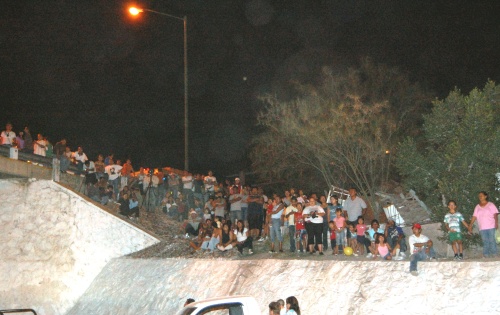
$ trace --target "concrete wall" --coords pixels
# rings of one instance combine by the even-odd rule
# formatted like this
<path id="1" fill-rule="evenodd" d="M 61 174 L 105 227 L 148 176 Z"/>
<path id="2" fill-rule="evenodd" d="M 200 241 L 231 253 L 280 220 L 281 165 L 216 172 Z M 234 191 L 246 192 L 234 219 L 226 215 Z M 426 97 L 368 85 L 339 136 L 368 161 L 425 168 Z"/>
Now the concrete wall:
<path id="1" fill-rule="evenodd" d="M 269 302 L 292 295 L 297 296 L 303 315 L 338 314 L 491 314 L 500 313 L 500 300 L 497 295 L 500 285 L 500 270 L 498 261 L 477 262 L 461 261 L 419 262 L 420 274 L 416 277 L 408 273 L 409 261 L 335 261 L 275 260 L 271 259 L 230 261 L 194 259 L 144 259 L 118 258 L 112 260 L 104 269 L 81 299 L 67 314 L 73 315 L 104 314 L 126 315 L 131 314 L 176 314 L 188 296 L 198 300 L 217 296 L 247 294 L 254 296 L 261 306 L 262 314 L 267 314 L 266 309 Z"/>
<path id="2" fill-rule="evenodd" d="M 131 253 L 157 243 L 157 239 L 89 202 L 75 193 L 51 181 L 44 180 L 13 179 L 0 181 L 0 305 L 0 309 L 28 307 L 36 309 L 39 314 L 64 314 L 77 300 L 110 259 Z"/>

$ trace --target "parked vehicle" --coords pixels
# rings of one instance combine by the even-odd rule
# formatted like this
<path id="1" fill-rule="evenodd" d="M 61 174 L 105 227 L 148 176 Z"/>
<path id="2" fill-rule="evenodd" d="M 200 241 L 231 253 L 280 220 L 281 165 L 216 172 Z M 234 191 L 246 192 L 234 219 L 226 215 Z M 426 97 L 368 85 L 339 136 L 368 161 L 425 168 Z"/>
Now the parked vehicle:
<path id="1" fill-rule="evenodd" d="M 240 295 L 236 296 L 219 297 L 194 302 L 186 306 L 180 311 L 179 315 L 199 315 L 203 314 L 212 315 L 257 315 L 261 314 L 260 308 L 256 300 L 251 296 Z"/>

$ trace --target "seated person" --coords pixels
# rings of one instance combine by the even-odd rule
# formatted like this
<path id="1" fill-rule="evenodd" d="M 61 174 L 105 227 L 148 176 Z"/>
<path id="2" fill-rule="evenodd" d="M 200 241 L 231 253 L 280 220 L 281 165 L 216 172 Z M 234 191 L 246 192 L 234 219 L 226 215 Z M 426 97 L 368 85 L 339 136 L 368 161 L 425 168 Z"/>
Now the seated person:
<path id="1" fill-rule="evenodd" d="M 217 248 L 221 251 L 226 251 L 232 249 L 234 244 L 236 244 L 234 235 L 232 231 L 230 230 L 228 222 L 224 222 L 222 226 L 221 234 L 221 238 L 220 242 L 217 246 Z"/>
<path id="2" fill-rule="evenodd" d="M 395 260 L 400 260 L 406 257 L 405 251 L 407 250 L 405 235 L 401 227 L 396 226 L 395 221 L 389 218 L 386 225 L 384 233 L 388 243 L 391 248 L 396 248 L 397 243 L 399 245 L 399 249 L 396 253 L 394 257 Z"/>
<path id="3" fill-rule="evenodd" d="M 130 206 L 130 202 L 128 193 L 123 193 L 122 197 L 119 199 L 118 203 L 120 204 L 119 209 L 119 213 L 130 218 L 132 217 L 132 214 L 135 214 L 135 217 L 139 217 L 139 208 L 135 206 L 135 209 L 131 209 Z"/>
<path id="4" fill-rule="evenodd" d="M 371 221 L 371 227 L 365 234 L 367 237 L 364 244 L 366 248 L 368 253 L 366 257 L 370 258 L 377 254 L 376 248 L 375 245 L 375 238 L 376 240 L 375 233 L 384 234 L 384 230 L 380 228 L 379 221 L 375 219 Z"/>
<path id="5" fill-rule="evenodd" d="M 253 254 L 253 246 L 252 242 L 253 240 L 251 236 L 248 236 L 248 229 L 244 227 L 243 223 L 242 221 L 238 221 L 236 225 L 236 230 L 235 228 L 234 232 L 236 239 L 236 246 L 240 254 L 243 254 L 243 248 L 247 247 L 249 248 L 248 252 L 249 254 Z"/>
<path id="6" fill-rule="evenodd" d="M 192 211 L 190 211 L 189 217 L 188 219 L 184 221 L 183 228 L 184 234 L 185 232 L 187 235 L 191 234 L 189 235 L 197 236 L 199 233 L 199 229 L 201 221 L 201 219 L 193 209 Z"/>
<path id="7" fill-rule="evenodd" d="M 425 235 L 421 234 L 422 228 L 420 224 L 417 223 L 412 226 L 413 235 L 409 236 L 410 253 L 411 251 L 410 262 L 410 273 L 415 276 L 419 275 L 418 274 L 417 265 L 418 261 L 422 261 L 427 259 L 434 260 L 436 259 L 436 254 L 433 247 L 433 242 Z"/>

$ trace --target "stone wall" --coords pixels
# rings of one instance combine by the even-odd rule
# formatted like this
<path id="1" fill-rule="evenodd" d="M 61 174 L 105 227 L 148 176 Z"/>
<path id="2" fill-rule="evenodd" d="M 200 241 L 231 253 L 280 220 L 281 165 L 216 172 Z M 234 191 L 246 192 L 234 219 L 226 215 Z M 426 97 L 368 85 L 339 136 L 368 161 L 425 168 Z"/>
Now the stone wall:
<path id="1" fill-rule="evenodd" d="M 259 260 L 169 259 L 146 259 L 116 258 L 109 263 L 74 307 L 69 311 L 67 315 L 110 314 L 129 315 L 136 314 L 176 314 L 188 297 L 198 300 L 219 296 L 245 294 L 254 296 L 261 307 L 262 314 L 269 314 L 266 310 L 268 302 L 293 295 L 297 297 L 303 315 L 358 314 L 493 314 L 500 312 L 500 300 L 497 295 L 500 284 L 500 271 L 498 261 L 462 262 L 451 261 L 419 262 L 420 275 L 416 276 L 409 274 L 409 261 L 359 261 L 353 260 L 335 261 L 287 260 L 263 259 Z"/>
<path id="2" fill-rule="evenodd" d="M 156 238 L 117 217 L 58 184 L 47 180 L 21 179 L 0 180 L 0 267 L 0 309 L 11 308 L 35 308 L 39 314 L 64 314 L 77 300 L 110 259 L 128 254 L 159 242 Z"/>

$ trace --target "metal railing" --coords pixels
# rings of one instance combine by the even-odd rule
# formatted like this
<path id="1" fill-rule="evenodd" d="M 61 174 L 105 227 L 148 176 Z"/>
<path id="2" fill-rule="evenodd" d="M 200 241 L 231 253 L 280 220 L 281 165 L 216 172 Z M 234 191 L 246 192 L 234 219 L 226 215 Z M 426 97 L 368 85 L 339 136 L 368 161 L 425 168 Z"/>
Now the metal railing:
<path id="1" fill-rule="evenodd" d="M 37 163 L 49 168 L 52 168 L 52 157 L 47 157 L 25 152 L 18 150 L 18 160 L 34 163 Z M 2 145 L 0 145 L 0 155 L 6 157 L 10 158 L 10 147 Z M 75 173 L 78 171 L 76 165 L 72 164 L 71 163 L 68 169 L 68 170 Z"/>

